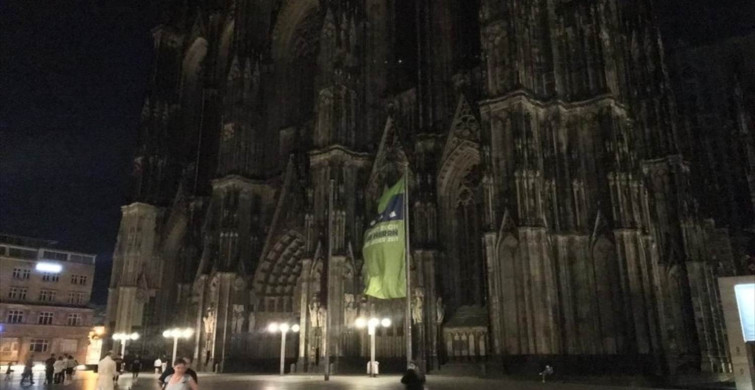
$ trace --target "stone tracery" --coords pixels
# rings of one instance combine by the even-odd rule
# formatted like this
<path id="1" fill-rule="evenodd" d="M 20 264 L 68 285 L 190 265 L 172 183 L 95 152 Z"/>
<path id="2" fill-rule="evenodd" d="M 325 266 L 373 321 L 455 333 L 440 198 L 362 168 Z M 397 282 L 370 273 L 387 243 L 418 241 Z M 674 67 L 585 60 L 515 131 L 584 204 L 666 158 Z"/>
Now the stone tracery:
<path id="1" fill-rule="evenodd" d="M 616 15 L 582 2 L 481 2 L 479 22 L 484 53 L 480 63 L 452 77 L 462 50 L 440 25 L 459 27 L 452 17 L 420 23 L 421 36 L 438 38 L 419 44 L 421 54 L 409 78 L 396 48 L 393 9 L 376 0 L 366 9 L 352 1 L 282 0 L 273 4 L 239 1 L 208 16 L 198 10 L 185 25 L 160 28 L 156 33 L 159 62 L 154 93 L 142 111 L 144 142 L 135 163 L 140 204 L 125 210 L 116 260 L 131 264 L 124 271 L 147 269 L 136 264 L 182 264 L 195 279 L 178 284 L 167 275 L 145 271 L 139 276 L 114 273 L 114 290 L 138 280 L 141 295 L 158 298 L 163 311 L 171 302 L 180 302 L 182 315 L 174 319 L 201 329 L 194 349 L 207 369 L 215 362 L 228 372 L 247 359 L 264 357 L 278 351 L 262 328 L 271 321 L 298 322 L 303 330 L 288 344 L 302 370 L 321 370 L 327 342 L 337 358 L 366 355 L 365 339 L 352 327 L 356 315 L 389 315 L 399 324 L 405 314 L 400 302 L 381 302 L 361 296 L 361 238 L 381 191 L 409 168 L 413 266 L 410 273 L 416 292 L 411 311 L 417 358 L 433 368 L 447 361 L 511 363 L 519 357 L 596 355 L 619 362 L 636 354 L 663 360 L 664 347 L 692 357 L 695 326 L 690 320 L 688 282 L 706 272 L 686 273 L 687 264 L 705 264 L 705 252 L 684 239 L 698 233 L 695 201 L 687 193 L 689 168 L 680 158 L 666 155 L 671 136 L 659 128 L 666 96 L 649 86 L 636 96 L 617 87 L 653 78 L 641 72 L 661 69 L 647 54 L 657 50 L 646 32 L 626 40 L 622 29 L 635 29 L 614 19 L 634 6 L 615 3 Z M 406 333 L 400 326 L 379 332 L 378 351 L 384 359 L 401 358 Z M 452 2 L 437 0 L 419 11 L 446 17 Z M 144 228 L 134 226 L 137 217 L 151 217 Z M 700 312 L 715 329 L 714 312 Z M 147 247 L 165 249 L 146 260 Z M 668 358 L 668 369 L 688 363 Z M 456 96 L 456 107 L 447 107 L 449 96 Z M 191 179 L 173 178 L 174 170 Z M 178 145 L 165 148 L 172 136 Z M 230 342 L 220 330 L 231 330 Z"/>

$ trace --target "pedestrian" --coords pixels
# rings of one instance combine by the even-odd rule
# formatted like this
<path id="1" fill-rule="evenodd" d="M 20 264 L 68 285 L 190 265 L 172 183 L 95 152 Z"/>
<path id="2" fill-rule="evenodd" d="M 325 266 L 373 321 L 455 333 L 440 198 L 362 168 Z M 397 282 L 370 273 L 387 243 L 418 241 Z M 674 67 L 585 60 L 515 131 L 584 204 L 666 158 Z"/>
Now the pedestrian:
<path id="1" fill-rule="evenodd" d="M 45 360 L 45 376 L 46 380 L 45 383 L 49 385 L 53 385 L 54 375 L 54 365 L 57 360 L 54 353 L 49 358 Z"/>
<path id="2" fill-rule="evenodd" d="M 155 374 L 161 374 L 162 372 L 162 360 L 159 358 L 161 357 L 157 357 L 154 362 L 154 366 Z"/>
<path id="3" fill-rule="evenodd" d="M 27 358 L 22 375 L 20 383 L 22 386 L 27 379 L 28 379 L 30 383 L 30 385 L 34 385 L 33 374 L 34 356 L 30 354 Z"/>
<path id="4" fill-rule="evenodd" d="M 174 362 L 173 367 L 174 373 L 166 378 L 164 390 L 198 390 L 199 388 L 197 383 L 190 374 L 186 373 L 188 369 L 186 363 L 183 359 L 179 359 Z"/>
<path id="5" fill-rule="evenodd" d="M 180 359 L 184 362 L 186 369 L 186 374 L 191 376 L 194 381 L 198 384 L 198 378 L 197 374 L 191 367 L 192 361 L 192 357 L 184 357 Z M 173 367 L 168 367 L 158 380 L 161 385 L 165 384 L 168 377 L 174 374 L 174 370 Z"/>
<path id="6" fill-rule="evenodd" d="M 77 361 L 72 355 L 68 355 L 68 357 L 66 369 L 66 375 L 68 379 L 69 380 L 73 380 L 73 376 L 75 368 L 79 365 Z"/>
<path id="7" fill-rule="evenodd" d="M 96 390 L 114 390 L 113 376 L 115 375 L 116 369 L 116 365 L 115 361 L 111 357 L 113 351 L 108 351 L 105 356 L 98 364 L 98 368 L 97 373 L 98 373 L 97 386 Z"/>
<path id="8" fill-rule="evenodd" d="M 131 366 L 131 370 L 132 374 L 133 384 L 137 384 L 139 374 L 142 368 L 142 362 L 139 354 L 136 354 L 135 358 L 132 361 Z"/>
<path id="9" fill-rule="evenodd" d="M 546 381 L 546 377 L 553 374 L 554 372 L 554 370 L 552 366 L 550 365 L 545 365 L 544 369 L 538 374 L 541 376 L 542 383 L 545 383 Z"/>
<path id="10" fill-rule="evenodd" d="M 123 359 L 120 355 L 116 355 L 115 359 L 114 360 L 116 365 L 116 369 L 114 373 L 113 378 L 114 385 L 116 385 L 117 386 L 119 378 L 123 370 Z"/>
<path id="11" fill-rule="evenodd" d="M 377 376 L 379 373 L 379 364 L 381 364 L 377 361 L 368 361 L 366 371 L 367 369 L 367 374 L 371 376 Z"/>
<path id="12" fill-rule="evenodd" d="M 423 390 L 425 381 L 425 376 L 418 372 L 418 368 L 414 362 L 410 362 L 408 365 L 407 370 L 401 380 L 401 383 L 404 384 L 407 390 Z"/>
<path id="13" fill-rule="evenodd" d="M 6 371 L 5 380 L 10 382 L 12 375 L 13 372 L 12 365 L 16 363 L 8 361 L 8 365 Z"/>
<path id="14" fill-rule="evenodd" d="M 53 381 L 55 384 L 59 384 L 63 382 L 65 373 L 65 369 L 67 364 L 62 355 L 60 355 L 53 365 L 54 373 L 54 377 Z"/>

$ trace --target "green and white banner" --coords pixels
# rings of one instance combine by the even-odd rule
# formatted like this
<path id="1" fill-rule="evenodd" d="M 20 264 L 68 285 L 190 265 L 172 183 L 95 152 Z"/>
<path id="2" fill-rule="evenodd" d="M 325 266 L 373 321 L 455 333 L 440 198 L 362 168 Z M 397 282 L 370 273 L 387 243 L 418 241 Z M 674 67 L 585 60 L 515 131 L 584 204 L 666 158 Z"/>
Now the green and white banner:
<path id="1" fill-rule="evenodd" d="M 406 283 L 405 250 L 406 245 L 404 211 L 405 191 L 405 181 L 403 177 L 394 185 L 385 191 L 379 200 L 376 219 L 371 222 L 371 226 L 365 233 L 363 251 L 366 268 L 366 287 L 365 294 L 381 299 L 406 298 Z"/>

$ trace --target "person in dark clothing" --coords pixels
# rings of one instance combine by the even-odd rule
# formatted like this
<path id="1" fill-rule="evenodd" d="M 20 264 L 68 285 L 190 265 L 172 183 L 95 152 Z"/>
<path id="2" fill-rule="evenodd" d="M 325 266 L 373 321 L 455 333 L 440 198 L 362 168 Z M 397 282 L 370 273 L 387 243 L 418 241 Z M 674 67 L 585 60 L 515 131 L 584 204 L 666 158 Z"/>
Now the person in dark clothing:
<path id="1" fill-rule="evenodd" d="M 192 358 L 188 357 L 181 358 L 185 362 L 187 367 L 186 374 L 190 375 L 194 381 L 198 384 L 198 379 L 197 374 L 194 370 L 190 368 L 192 362 Z M 161 386 L 165 383 L 167 378 L 175 373 L 173 367 L 167 367 L 158 380 Z"/>
<path id="2" fill-rule="evenodd" d="M 131 369 L 133 381 L 133 383 L 136 383 L 138 379 L 139 374 L 142 368 L 142 362 L 139 354 L 137 354 L 131 363 Z"/>
<path id="3" fill-rule="evenodd" d="M 115 359 L 114 358 L 116 365 L 116 371 L 113 377 L 113 381 L 117 386 L 120 375 L 123 371 L 123 359 L 121 355 L 117 355 Z"/>
<path id="4" fill-rule="evenodd" d="M 46 384 L 52 385 L 53 384 L 54 374 L 54 365 L 57 360 L 54 353 L 53 355 L 52 353 L 51 357 L 45 360 L 45 368 L 46 380 Z"/>
<path id="5" fill-rule="evenodd" d="M 27 358 L 24 369 L 22 375 L 20 383 L 23 387 L 25 380 L 29 379 L 30 385 L 34 385 L 33 374 L 34 356 L 30 354 Z"/>
<path id="6" fill-rule="evenodd" d="M 416 364 L 412 362 L 409 365 L 406 372 L 402 378 L 401 383 L 405 385 L 407 390 L 423 390 L 425 381 L 425 376 L 419 373 Z"/>
<path id="7" fill-rule="evenodd" d="M 14 370 L 12 368 L 13 365 L 17 363 L 18 362 L 10 362 L 9 360 L 6 371 L 5 380 L 7 381 L 11 380 L 12 374 Z"/>

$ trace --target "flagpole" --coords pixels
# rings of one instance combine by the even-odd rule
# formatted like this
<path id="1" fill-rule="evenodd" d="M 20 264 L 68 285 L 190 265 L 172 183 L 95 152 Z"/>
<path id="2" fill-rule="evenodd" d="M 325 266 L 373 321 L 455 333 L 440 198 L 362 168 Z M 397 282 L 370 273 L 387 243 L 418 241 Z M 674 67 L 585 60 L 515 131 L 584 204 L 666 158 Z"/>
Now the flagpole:
<path id="1" fill-rule="evenodd" d="M 411 283 L 410 264 L 411 260 L 410 251 L 410 228 L 409 223 L 410 219 L 409 210 L 409 182 L 408 177 L 409 173 L 408 160 L 404 165 L 404 202 L 405 242 L 405 264 L 406 286 L 406 299 L 405 322 L 405 327 L 407 366 L 408 367 L 412 360 L 412 334 L 411 303 Z"/>
<path id="2" fill-rule="evenodd" d="M 330 304 L 330 277 L 332 262 L 332 252 L 333 240 L 332 233 L 333 211 L 333 196 L 335 183 L 334 179 L 330 179 L 329 187 L 328 210 L 328 248 L 327 271 L 326 275 L 327 279 L 326 286 L 326 323 L 325 332 L 322 333 L 325 338 L 324 348 L 325 360 L 324 380 L 329 381 L 331 371 L 330 358 L 330 341 L 331 319 L 332 315 Z"/>

